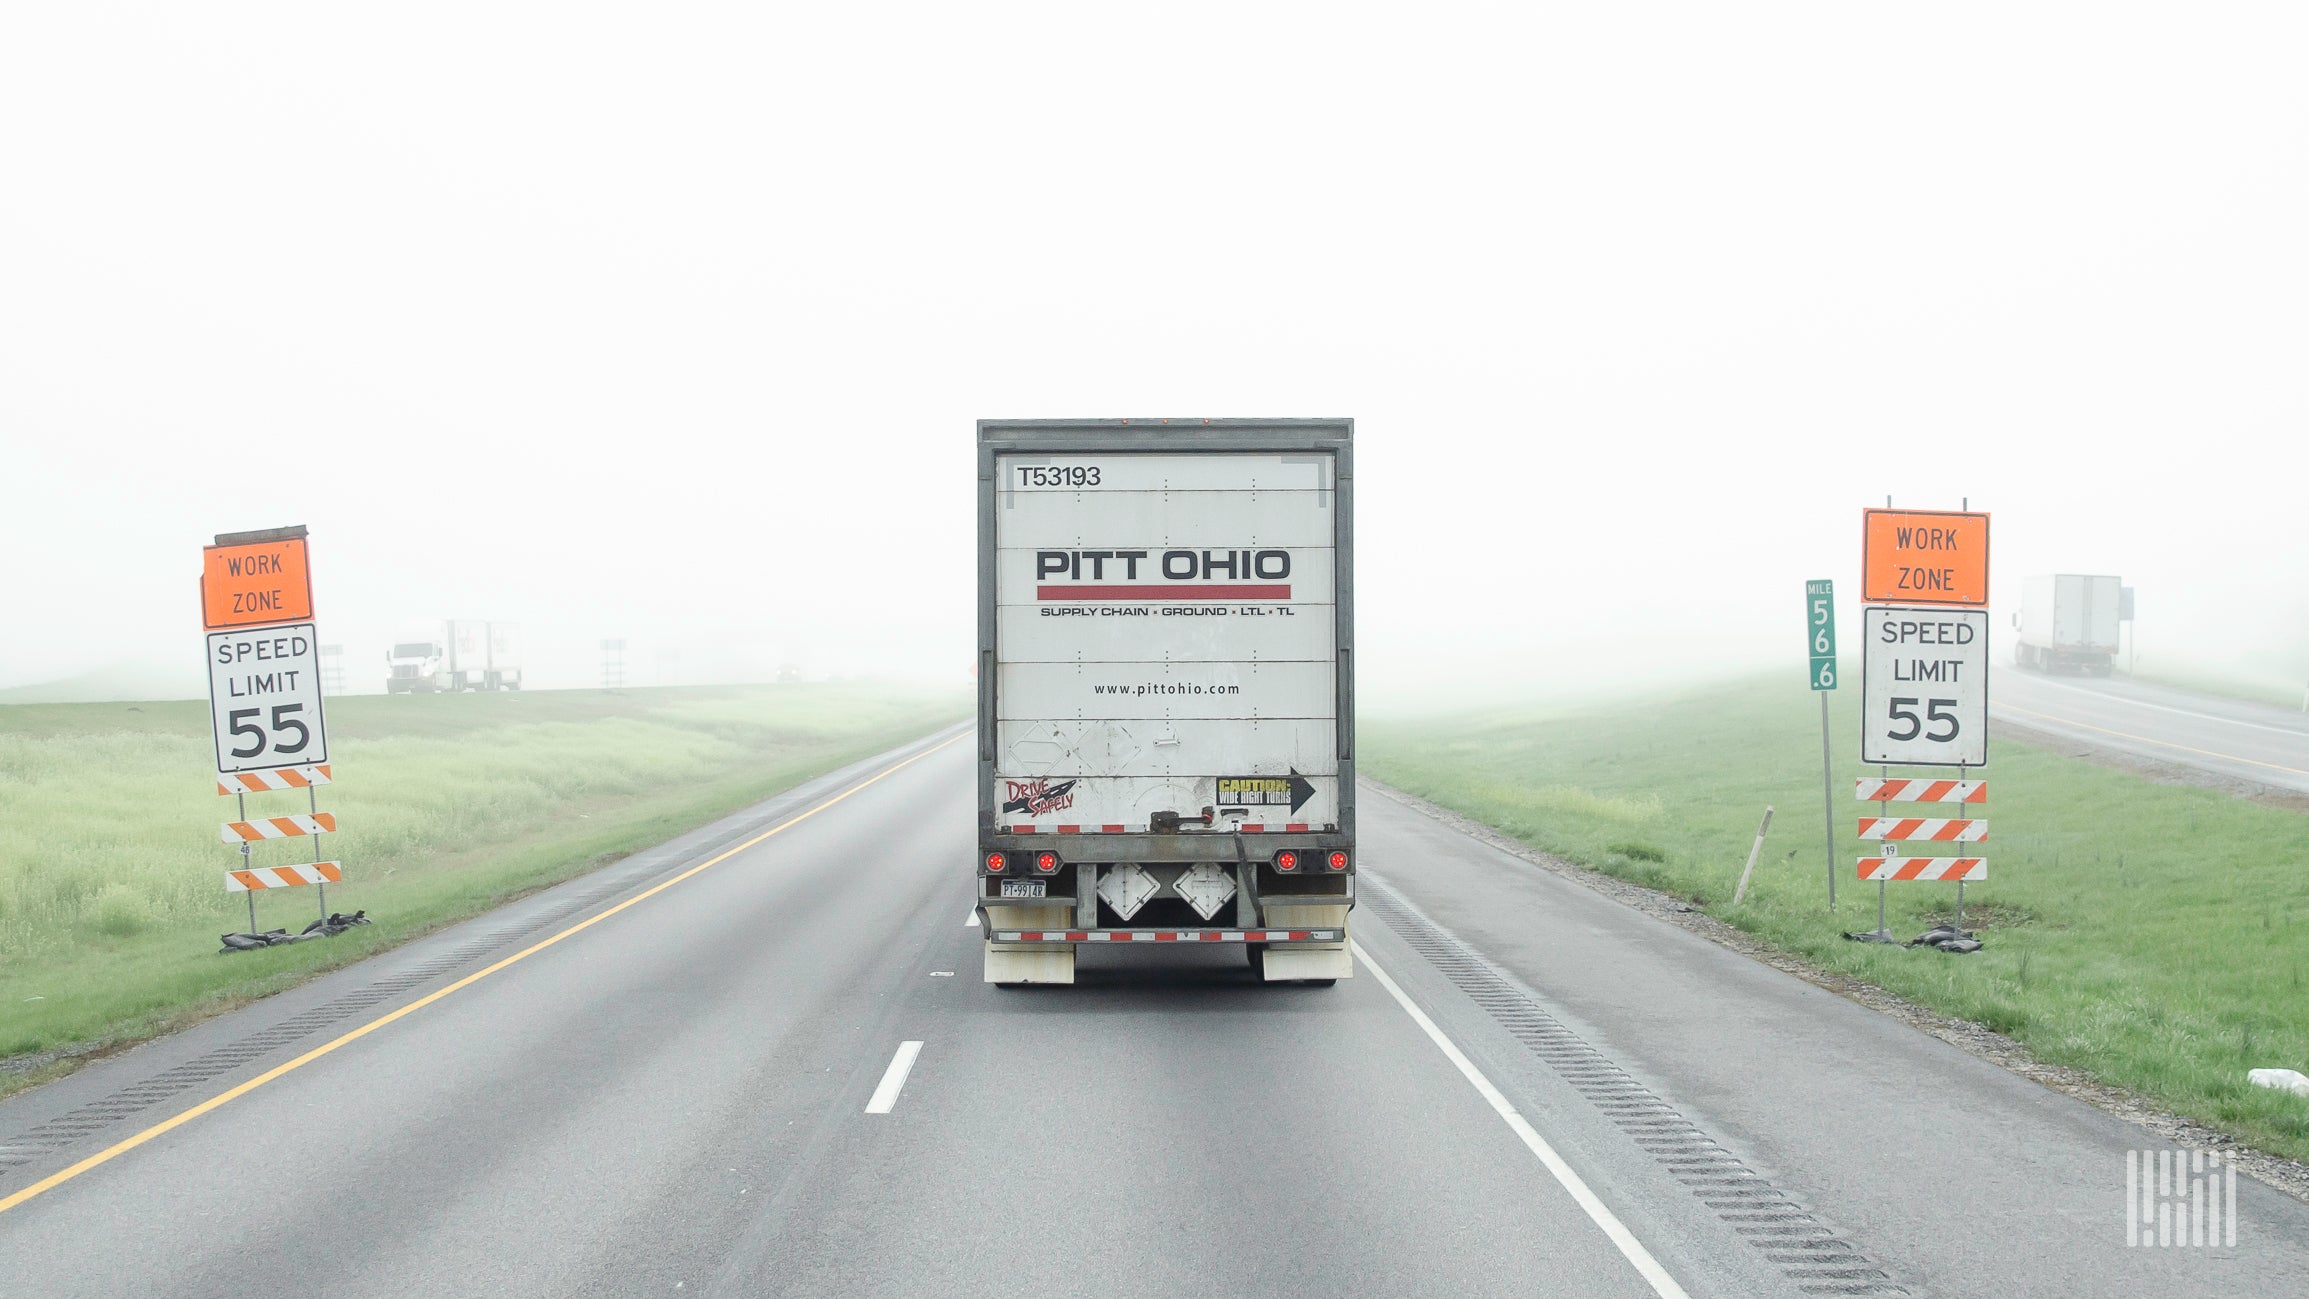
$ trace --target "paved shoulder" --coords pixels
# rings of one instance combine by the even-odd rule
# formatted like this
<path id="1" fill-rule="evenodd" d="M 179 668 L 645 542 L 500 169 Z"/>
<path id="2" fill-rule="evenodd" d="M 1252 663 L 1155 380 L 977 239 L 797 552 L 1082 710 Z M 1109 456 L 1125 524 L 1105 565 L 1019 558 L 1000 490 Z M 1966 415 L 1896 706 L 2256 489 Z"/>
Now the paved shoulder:
<path id="1" fill-rule="evenodd" d="M 2220 1253 L 2125 1246 L 2127 1152 L 2157 1145 L 2151 1134 L 1829 993 L 1494 849 L 1392 800 L 1374 796 L 1364 804 L 1365 862 L 1469 954 L 1449 959 L 1477 959 L 1617 1074 L 1596 1074 L 1584 1055 L 1547 1060 L 1542 1039 L 1531 1050 L 1538 1067 L 1572 1077 L 1618 1077 L 1694 1129 L 1699 1139 L 1769 1186 L 1762 1197 L 1884 1276 L 1856 1281 L 1939 1295 L 2143 1294 L 2201 1286 L 2208 1274 L 2251 1293 L 2309 1293 L 2309 1206 L 2255 1182 L 2239 1180 L 2238 1246 Z M 1630 1133 L 1620 1144 L 1631 1161 L 1646 1145 Z"/>

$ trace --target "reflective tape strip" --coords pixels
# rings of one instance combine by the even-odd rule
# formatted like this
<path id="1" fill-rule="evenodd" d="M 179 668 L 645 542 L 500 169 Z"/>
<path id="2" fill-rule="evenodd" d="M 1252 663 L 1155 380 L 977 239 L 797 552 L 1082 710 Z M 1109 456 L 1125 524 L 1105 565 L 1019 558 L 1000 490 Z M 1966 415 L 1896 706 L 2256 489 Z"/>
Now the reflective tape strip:
<path id="1" fill-rule="evenodd" d="M 1954 880 L 1973 881 L 1984 880 L 1987 875 L 1985 859 L 1965 857 L 1941 858 L 1901 858 L 1865 857 L 1858 860 L 1859 877 L 1864 880 Z"/>
<path id="2" fill-rule="evenodd" d="M 1062 824 L 1046 827 L 1031 825 L 1011 825 L 995 827 L 995 833 L 1022 834 L 1123 834 L 1129 832 L 1129 827 L 1121 824 L 1108 824 L 1093 826 Z"/>
<path id="3" fill-rule="evenodd" d="M 336 861 L 319 862 L 234 870 L 226 873 L 227 891 L 259 891 L 267 889 L 339 882 L 342 878 L 341 862 Z"/>
<path id="4" fill-rule="evenodd" d="M 1243 824 L 1237 828 L 1244 832 L 1275 832 L 1298 833 L 1312 832 L 1314 828 L 1310 823 L 1290 823 L 1272 826 L 1263 823 Z"/>
<path id="5" fill-rule="evenodd" d="M 319 834 L 336 830 L 336 819 L 332 813 L 316 813 L 276 817 L 253 821 L 224 823 L 221 829 L 221 841 L 227 844 Z"/>
<path id="6" fill-rule="evenodd" d="M 1251 931 L 1231 930 L 1197 931 L 1110 930 L 1100 931 L 998 931 L 988 935 L 994 942 L 1072 942 L 1252 942 L 1275 943 L 1302 942 L 1335 942 L 1344 940 L 1344 931 L 1326 929 L 1295 931 Z M 989 903 L 998 903 L 1000 899 L 989 899 Z"/>
<path id="7" fill-rule="evenodd" d="M 218 774 L 216 790 L 219 795 L 226 795 L 303 788 L 332 783 L 331 768 L 327 763 L 257 771 Z"/>
<path id="8" fill-rule="evenodd" d="M 1865 840 L 1894 841 L 1980 842 L 1986 840 L 1988 829 L 1987 820 L 1912 818 L 1861 818 L 1858 822 L 1858 837 Z"/>
<path id="9" fill-rule="evenodd" d="M 1864 802 L 1911 801 L 1983 803 L 1987 796 L 1987 782 L 1943 779 L 1896 779 L 1858 778 L 1856 782 L 1856 798 Z"/>

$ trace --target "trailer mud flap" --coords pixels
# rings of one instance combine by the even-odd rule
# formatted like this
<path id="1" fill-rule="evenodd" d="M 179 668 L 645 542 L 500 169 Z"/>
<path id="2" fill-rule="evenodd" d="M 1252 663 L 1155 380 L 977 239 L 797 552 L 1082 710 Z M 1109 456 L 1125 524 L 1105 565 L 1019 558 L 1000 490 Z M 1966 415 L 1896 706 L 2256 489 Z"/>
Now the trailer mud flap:
<path id="1" fill-rule="evenodd" d="M 985 982 L 996 984 L 1073 984 L 1076 948 L 1071 943 L 1021 942 L 997 942 L 989 938 L 985 945 Z M 999 905 L 988 901 L 984 907 L 988 935 L 1005 930 L 1065 930 L 1071 922 L 1071 905 Z"/>
<path id="2" fill-rule="evenodd" d="M 1281 929 L 1337 929 L 1342 933 L 1338 942 L 1317 942 L 1270 945 L 1263 954 L 1262 964 L 1265 981 L 1349 978 L 1353 973 L 1353 962 L 1347 939 L 1349 905 L 1343 901 L 1304 902 L 1280 900 L 1271 896 L 1261 900 L 1266 926 Z"/>

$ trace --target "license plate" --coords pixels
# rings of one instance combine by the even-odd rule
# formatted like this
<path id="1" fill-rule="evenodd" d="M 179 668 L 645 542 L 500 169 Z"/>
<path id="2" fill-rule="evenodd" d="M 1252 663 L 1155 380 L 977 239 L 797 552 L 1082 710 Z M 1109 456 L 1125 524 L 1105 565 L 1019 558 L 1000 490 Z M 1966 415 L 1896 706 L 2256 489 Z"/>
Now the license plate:
<path id="1" fill-rule="evenodd" d="M 1008 898 L 1038 898 L 1046 896 L 1046 881 L 1038 880 L 1003 880 L 1001 884 L 1000 896 Z"/>

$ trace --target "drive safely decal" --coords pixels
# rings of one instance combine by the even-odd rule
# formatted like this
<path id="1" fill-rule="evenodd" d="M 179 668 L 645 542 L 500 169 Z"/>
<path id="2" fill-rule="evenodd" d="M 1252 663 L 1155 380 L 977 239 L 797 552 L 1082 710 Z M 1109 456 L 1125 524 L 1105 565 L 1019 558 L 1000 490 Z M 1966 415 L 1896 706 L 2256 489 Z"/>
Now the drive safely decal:
<path id="1" fill-rule="evenodd" d="M 1073 790 L 1079 781 L 1071 779 L 1053 784 L 1044 777 L 1024 781 L 1012 780 L 1004 781 L 1005 795 L 1001 810 L 1005 814 L 1034 816 L 1067 810 L 1075 803 Z"/>

